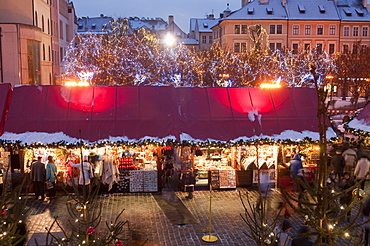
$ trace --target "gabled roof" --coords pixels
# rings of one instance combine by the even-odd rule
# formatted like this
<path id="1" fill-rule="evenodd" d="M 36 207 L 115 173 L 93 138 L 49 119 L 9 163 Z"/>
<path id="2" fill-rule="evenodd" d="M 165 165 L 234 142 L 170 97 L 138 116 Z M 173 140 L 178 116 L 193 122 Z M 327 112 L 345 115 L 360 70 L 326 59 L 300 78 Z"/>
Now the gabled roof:
<path id="1" fill-rule="evenodd" d="M 137 17 L 131 17 L 127 20 L 129 20 L 130 27 L 134 30 L 139 30 L 140 28 L 144 28 L 148 30 L 152 30 L 154 28 L 155 31 L 164 30 L 166 29 L 167 23 L 163 19 L 158 17 L 154 18 L 144 18 L 144 17 L 140 19 Z"/>
<path id="2" fill-rule="evenodd" d="M 211 28 L 216 25 L 219 21 L 219 19 L 197 19 L 197 21 L 198 31 L 203 33 L 208 32 L 212 32 L 212 30 Z"/>
<path id="3" fill-rule="evenodd" d="M 288 14 L 290 20 L 339 20 L 339 19 L 335 4 L 335 1 L 311 0 L 296 0 L 292 1 L 287 1 L 286 7 Z"/>
<path id="4" fill-rule="evenodd" d="M 228 20 L 259 20 L 272 19 L 270 20 L 279 19 L 287 19 L 287 14 L 284 8 L 281 3 L 281 0 L 270 0 L 266 3 L 261 4 L 259 0 L 255 0 L 247 4 L 240 9 L 233 12 L 228 16 L 223 19 Z"/>
<path id="5" fill-rule="evenodd" d="M 106 25 L 110 22 L 113 21 L 113 17 L 102 16 L 100 17 L 91 17 L 93 18 L 87 17 L 80 18 L 77 20 L 78 30 L 77 28 L 78 33 L 83 33 L 87 32 L 92 33 L 105 33 L 109 31 L 109 26 Z"/>
<path id="6" fill-rule="evenodd" d="M 20 86 L 14 88 L 9 109 L 8 117 L 5 123 L 5 132 L 0 139 L 33 143 L 41 142 L 45 144 L 63 140 L 68 142 L 82 139 L 91 142 L 95 142 L 100 140 L 137 142 L 146 139 L 172 139 L 181 141 L 234 141 L 264 138 L 301 140 L 306 137 L 319 140 L 315 90 L 308 88 L 284 88 L 276 90 L 267 90 L 256 88 L 236 88 L 158 87 L 151 86 L 135 87 L 101 86 L 79 87 L 51 86 Z M 334 133 L 327 137 L 335 137 Z"/>

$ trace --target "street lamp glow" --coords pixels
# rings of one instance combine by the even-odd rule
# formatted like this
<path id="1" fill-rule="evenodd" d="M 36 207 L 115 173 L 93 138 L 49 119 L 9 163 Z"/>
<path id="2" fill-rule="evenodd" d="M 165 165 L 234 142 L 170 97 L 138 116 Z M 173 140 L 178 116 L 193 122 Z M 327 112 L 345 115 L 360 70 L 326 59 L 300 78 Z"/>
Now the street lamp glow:
<path id="1" fill-rule="evenodd" d="M 82 86 L 80 87 L 84 86 L 88 86 L 91 84 L 87 81 L 78 81 L 80 82 L 72 81 L 66 81 L 65 84 L 65 86 L 73 86 L 71 87 L 78 86 Z"/>
<path id="2" fill-rule="evenodd" d="M 280 84 L 272 83 L 262 83 L 260 86 L 260 88 L 273 89 L 277 88 L 281 88 L 281 85 Z"/>
<path id="3" fill-rule="evenodd" d="M 164 40 L 164 41 L 166 45 L 171 47 L 172 46 L 174 45 L 176 40 L 174 36 L 170 34 L 167 34 Z"/>

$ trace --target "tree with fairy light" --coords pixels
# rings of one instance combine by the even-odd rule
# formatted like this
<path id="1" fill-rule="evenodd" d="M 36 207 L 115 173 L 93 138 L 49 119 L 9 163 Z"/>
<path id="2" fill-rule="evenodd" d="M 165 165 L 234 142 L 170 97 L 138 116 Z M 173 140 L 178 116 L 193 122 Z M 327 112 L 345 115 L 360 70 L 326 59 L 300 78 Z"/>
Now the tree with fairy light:
<path id="1" fill-rule="evenodd" d="M 25 221 L 23 221 L 24 214 L 26 207 L 27 197 L 21 196 L 22 189 L 24 185 L 25 178 L 22 183 L 9 191 L 7 185 L 9 176 L 8 175 L 8 169 L 3 175 L 4 186 L 1 192 L 0 204 L 1 208 L 0 223 L 0 245 L 8 246 L 12 245 L 16 245 L 19 243 L 23 243 L 26 241 L 27 231 L 26 233 Z"/>
<path id="2" fill-rule="evenodd" d="M 98 183 L 98 186 L 88 190 L 83 187 L 81 192 L 78 185 L 74 183 L 72 178 L 72 185 L 74 192 L 71 196 L 71 200 L 66 203 L 68 213 L 69 217 L 67 221 L 67 225 L 64 227 L 57 217 L 49 228 L 46 228 L 47 232 L 47 239 L 46 237 L 47 246 L 51 245 L 74 246 L 80 245 L 93 246 L 104 246 L 108 245 L 121 246 L 129 244 L 130 240 L 129 222 L 119 219 L 124 211 L 123 209 L 116 217 L 115 220 L 109 223 L 105 221 L 106 228 L 101 229 L 100 227 L 102 220 L 102 202 L 99 198 L 98 194 L 100 187 L 100 179 Z M 63 235 L 62 237 L 53 234 L 53 227 L 56 226 L 62 231 Z M 84 176 L 85 170 L 80 172 L 84 185 L 86 179 L 89 178 Z M 81 143 L 81 161 L 83 159 Z"/>
<path id="3" fill-rule="evenodd" d="M 319 131 L 319 137 L 320 155 L 313 184 L 309 184 L 306 179 L 301 179 L 294 176 L 294 180 L 298 185 L 298 196 L 281 189 L 286 201 L 291 207 L 305 222 L 312 230 L 305 235 L 312 236 L 315 240 L 315 245 L 336 245 L 338 240 L 342 240 L 351 245 L 362 245 L 362 238 L 361 223 L 356 222 L 361 213 L 362 203 L 359 199 L 363 196 L 363 191 L 359 189 L 359 183 L 343 191 L 334 190 L 327 182 L 329 175 L 327 150 L 328 142 L 327 138 L 328 122 L 327 110 L 328 108 L 327 100 L 328 92 L 325 86 L 327 82 L 325 78 L 328 73 L 329 75 L 334 67 L 332 63 L 328 62 L 329 60 L 319 52 L 313 50 L 312 54 L 308 55 L 303 55 L 306 60 L 305 67 L 309 70 L 309 74 L 303 82 L 305 86 L 315 87 L 317 94 L 317 119 Z M 347 193 L 353 191 L 354 196 L 351 203 L 347 206 L 341 206 L 338 201 L 342 196 L 347 196 Z M 348 221 L 343 221 L 347 216 L 348 212 L 354 208 L 357 203 L 359 208 L 353 217 L 348 217 Z M 300 204 L 297 208 L 296 203 Z"/>
<path id="4" fill-rule="evenodd" d="M 327 148 L 328 142 L 327 138 L 328 122 L 327 110 L 328 106 L 326 102 L 328 92 L 325 86 L 328 82 L 325 76 L 334 72 L 335 66 L 331 57 L 316 50 L 312 50 L 310 53 L 294 54 L 298 58 L 295 62 L 300 65 L 299 70 L 308 71 L 306 75 L 297 71 L 295 76 L 299 78 L 299 84 L 303 86 L 315 88 L 317 93 L 317 118 L 319 133 L 320 158 L 315 173 L 315 178 L 313 184 L 309 183 L 305 178 L 302 179 L 295 177 L 294 180 L 297 184 L 298 190 L 296 194 L 283 189 L 279 189 L 282 195 L 285 203 L 311 228 L 311 231 L 301 236 L 309 236 L 315 241 L 315 245 L 336 245 L 340 242 L 344 242 L 349 245 L 363 245 L 363 240 L 362 223 L 357 222 L 362 210 L 362 201 L 363 191 L 359 189 L 359 183 L 343 191 L 334 190 L 326 183 L 329 176 L 327 152 Z M 267 201 L 260 188 L 259 193 L 260 206 L 254 205 L 248 197 L 240 196 L 244 207 L 244 214 L 242 216 L 249 229 L 248 236 L 255 241 L 257 245 L 272 245 L 277 236 L 273 230 L 280 212 L 279 210 L 268 208 Z M 338 200 L 352 190 L 354 195 L 352 201 L 348 206 L 341 206 Z M 348 221 L 344 220 L 350 210 L 356 211 Z"/>
<path id="5" fill-rule="evenodd" d="M 66 71 L 64 75 L 65 79 L 78 79 L 77 74 L 81 72 L 89 72 L 94 74 L 91 82 L 95 85 L 113 85 L 117 84 L 121 85 L 138 84 L 148 76 L 148 69 L 153 63 L 153 55 L 150 47 L 155 41 L 152 36 L 145 32 L 141 32 L 138 34 L 133 33 L 129 27 L 127 18 L 113 21 L 106 25 L 106 32 L 102 34 L 89 33 L 76 35 L 76 36 L 69 46 L 63 61 L 64 66 Z"/>
<path id="6" fill-rule="evenodd" d="M 361 94 L 368 96 L 370 92 L 370 84 L 368 80 L 370 76 L 370 50 L 368 47 L 364 48 L 363 47 L 360 41 L 353 43 L 353 48 L 352 52 L 348 51 L 341 53 L 335 54 L 336 59 L 336 66 L 338 67 L 336 76 L 337 78 L 336 83 L 342 90 L 342 97 L 345 99 L 347 92 L 350 92 L 352 97 L 350 101 L 354 104 L 354 108 L 357 109 L 358 100 Z"/>

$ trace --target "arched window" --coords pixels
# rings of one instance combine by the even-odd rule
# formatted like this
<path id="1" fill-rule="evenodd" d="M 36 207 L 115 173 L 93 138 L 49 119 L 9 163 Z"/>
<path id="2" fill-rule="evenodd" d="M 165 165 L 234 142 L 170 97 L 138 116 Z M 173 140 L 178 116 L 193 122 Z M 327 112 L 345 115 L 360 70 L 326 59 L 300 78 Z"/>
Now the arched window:
<path id="1" fill-rule="evenodd" d="M 51 48 L 49 44 L 48 49 L 48 56 L 50 62 L 51 60 Z"/>
<path id="2" fill-rule="evenodd" d="M 36 10 L 35 15 L 35 23 L 34 21 L 35 25 L 36 26 L 38 27 L 38 15 Z"/>
<path id="3" fill-rule="evenodd" d="M 45 45 L 43 43 L 43 61 L 47 60 L 46 59 L 46 54 L 44 53 L 46 53 L 45 49 Z"/>
<path id="4" fill-rule="evenodd" d="M 42 25 L 41 29 L 42 27 L 42 32 L 46 31 L 45 30 L 44 25 L 44 16 L 42 14 Z"/>
<path id="5" fill-rule="evenodd" d="M 47 26 L 48 30 L 48 34 L 50 34 L 50 20 L 48 18 Z"/>

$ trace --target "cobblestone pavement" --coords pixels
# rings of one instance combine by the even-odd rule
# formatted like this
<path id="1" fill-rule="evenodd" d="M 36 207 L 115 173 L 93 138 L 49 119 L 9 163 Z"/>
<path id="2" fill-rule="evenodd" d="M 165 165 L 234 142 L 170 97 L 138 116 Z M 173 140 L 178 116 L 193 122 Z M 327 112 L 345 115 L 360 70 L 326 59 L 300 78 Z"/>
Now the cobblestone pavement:
<path id="1" fill-rule="evenodd" d="M 244 188 L 239 188 L 235 190 L 212 191 L 212 235 L 218 236 L 218 241 L 214 243 L 207 243 L 202 241 L 203 235 L 209 235 L 210 191 L 194 191 L 194 199 L 186 199 L 187 193 L 183 192 L 175 192 L 176 195 L 199 222 L 200 223 L 177 225 L 171 224 L 169 220 L 157 203 L 152 194 L 148 193 L 137 193 L 111 194 L 99 198 L 103 205 L 101 228 L 106 226 L 104 221 L 112 221 L 122 209 L 125 209 L 121 218 L 129 221 L 132 240 L 132 245 L 141 245 L 147 240 L 146 246 L 152 246 L 156 245 L 165 246 L 172 246 L 179 245 L 183 246 L 198 245 L 223 245 L 227 246 L 236 245 L 255 245 L 255 243 L 244 234 L 247 228 L 240 215 L 244 210 L 239 197 L 239 191 L 243 194 L 248 190 Z M 29 231 L 28 239 L 35 233 L 46 233 L 45 227 L 50 227 L 53 221 L 53 217 L 58 216 L 63 225 L 69 216 L 65 205 L 68 200 L 68 196 L 60 196 L 50 203 L 34 200 L 29 200 L 29 210 L 27 213 L 27 228 Z M 294 225 L 291 231 L 293 235 L 296 234 L 299 226 L 304 224 L 294 213 L 291 217 Z M 278 192 L 273 192 L 269 203 L 271 208 L 268 212 L 273 212 L 278 202 L 279 196 Z M 250 191 L 252 199 L 257 197 L 257 191 Z M 58 232 L 61 229 L 54 227 L 52 231 Z M 34 245 L 34 240 L 30 240 L 28 245 Z"/>

